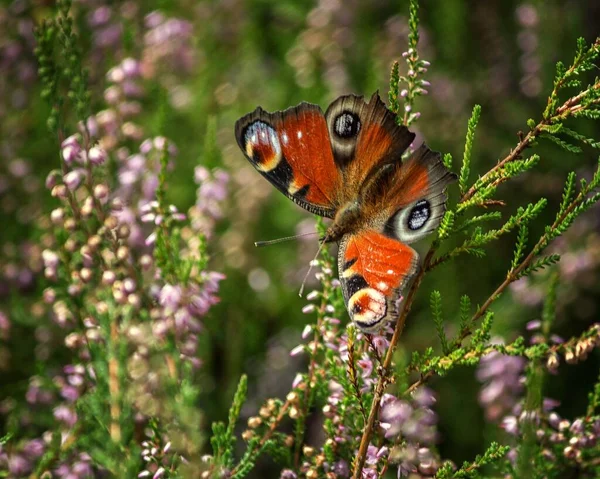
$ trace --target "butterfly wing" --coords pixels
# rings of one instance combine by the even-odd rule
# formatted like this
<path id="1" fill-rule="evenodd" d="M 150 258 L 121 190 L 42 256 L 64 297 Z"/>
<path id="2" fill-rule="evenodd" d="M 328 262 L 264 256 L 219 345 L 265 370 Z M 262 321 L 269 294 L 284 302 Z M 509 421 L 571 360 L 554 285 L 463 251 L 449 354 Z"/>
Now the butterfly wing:
<path id="1" fill-rule="evenodd" d="M 367 103 L 362 96 L 349 95 L 340 97 L 329 106 L 325 115 L 335 163 L 341 172 L 345 188 L 342 195 L 341 203 L 349 201 L 360 195 L 360 190 L 369 183 L 368 179 L 377 177 L 377 173 L 387 164 L 400 164 L 403 153 L 413 141 L 415 135 L 405 127 L 397 124 L 395 115 L 387 109 L 376 92 Z"/>
<path id="2" fill-rule="evenodd" d="M 416 271 L 418 258 L 417 252 L 409 246 L 374 230 L 365 230 L 358 233 L 346 235 L 341 241 L 338 257 L 338 266 L 343 294 L 350 317 L 358 327 L 367 332 L 373 332 L 379 330 L 387 319 L 395 318 L 397 314 L 397 301 L 403 288 Z"/>
<path id="3" fill-rule="evenodd" d="M 376 199 L 367 203 L 365 214 L 371 219 L 369 228 L 344 236 L 338 255 L 338 264 L 343 293 L 350 316 L 357 326 L 368 332 L 378 331 L 388 319 L 395 319 L 398 313 L 397 304 L 402 291 L 418 268 L 418 254 L 408 244 L 423 238 L 438 227 L 444 214 L 447 197 L 445 191 L 447 185 L 457 177 L 443 166 L 440 155 L 423 145 L 403 164 L 396 164 L 380 178 L 380 185 L 373 185 L 378 190 L 376 194 L 370 193 Z"/>
<path id="4" fill-rule="evenodd" d="M 303 103 L 283 111 L 269 113 L 260 108 L 238 120 L 235 126 L 236 139 L 246 157 L 260 173 L 289 198 L 310 212 L 326 217 L 333 217 L 337 207 L 337 194 L 342 183 L 339 169 L 334 160 L 325 116 L 319 106 L 307 103 Z"/>
<path id="5" fill-rule="evenodd" d="M 440 153 L 431 150 L 424 144 L 414 152 L 402 166 L 396 169 L 387 182 L 389 186 L 378 199 L 386 213 L 387 218 L 381 231 L 388 236 L 408 244 L 418 241 L 436 229 L 439 225 L 446 210 L 447 195 L 445 190 L 448 184 L 456 180 L 456 175 L 448 170 L 442 162 Z"/>

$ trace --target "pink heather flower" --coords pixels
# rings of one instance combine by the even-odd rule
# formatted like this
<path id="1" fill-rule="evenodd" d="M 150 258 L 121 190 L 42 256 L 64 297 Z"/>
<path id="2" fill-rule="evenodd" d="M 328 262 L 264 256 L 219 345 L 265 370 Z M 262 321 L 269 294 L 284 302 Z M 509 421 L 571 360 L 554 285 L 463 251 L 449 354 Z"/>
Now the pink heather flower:
<path id="1" fill-rule="evenodd" d="M 299 345 L 295 347 L 290 351 L 290 356 L 294 357 L 300 354 L 305 351 L 304 350 L 305 346 L 303 345 Z"/>
<path id="2" fill-rule="evenodd" d="M 73 427 L 77 421 L 77 414 L 72 410 L 68 407 L 64 405 L 60 405 L 54 409 L 53 413 L 55 418 L 69 427 Z"/>
<path id="3" fill-rule="evenodd" d="M 338 476 L 336 477 L 339 477 L 344 478 L 349 477 L 350 473 L 349 467 L 347 462 L 343 459 L 333 464 L 332 468 L 332 472 Z"/>
<path id="4" fill-rule="evenodd" d="M 151 150 L 152 152 L 153 147 L 153 143 L 151 139 L 146 139 L 141 143 L 140 148 L 139 147 L 141 153 L 145 155 L 146 154 L 150 153 Z"/>
<path id="5" fill-rule="evenodd" d="M 179 306 L 182 296 L 182 290 L 180 286 L 165 284 L 161 290 L 159 296 L 159 302 L 162 306 L 171 311 L 175 311 Z"/>
<path id="6" fill-rule="evenodd" d="M 66 148 L 67 146 L 71 146 L 76 148 L 81 149 L 80 140 L 80 135 L 78 134 L 73 134 L 65 139 L 61 144 L 61 148 Z"/>
<path id="7" fill-rule="evenodd" d="M 105 150 L 97 146 L 93 146 L 89 151 L 88 156 L 90 163 L 97 166 L 103 164 L 107 158 L 107 154 Z"/>
<path id="8" fill-rule="evenodd" d="M 314 312 L 316 309 L 315 305 L 313 304 L 308 304 L 302 308 L 302 313 L 307 314 Z"/>
<path id="9" fill-rule="evenodd" d="M 52 170 L 47 176 L 45 183 L 46 188 L 50 190 L 55 186 L 58 184 L 58 180 L 60 179 L 62 175 L 60 171 L 58 170 Z"/>
<path id="10" fill-rule="evenodd" d="M 542 323 L 541 322 L 540 320 L 532 320 L 527 323 L 526 328 L 529 331 L 536 330 L 540 328 Z"/>
<path id="11" fill-rule="evenodd" d="M 7 315 L 1 311 L 0 312 L 0 338 L 3 339 L 7 339 L 9 336 L 11 325 Z"/>
<path id="12" fill-rule="evenodd" d="M 32 469 L 32 464 L 22 456 L 18 454 L 14 454 L 8 457 L 8 468 L 13 477 L 21 477 L 26 475 L 30 473 Z"/>
<path id="13" fill-rule="evenodd" d="M 79 157 L 81 150 L 76 148 L 72 146 L 66 146 L 66 147 L 62 149 L 62 155 L 65 162 L 70 165 L 71 164 Z"/>
<path id="14" fill-rule="evenodd" d="M 292 386 L 293 390 L 295 388 L 301 383 L 303 379 L 303 375 L 301 373 L 297 373 L 292 383 Z"/>
<path id="15" fill-rule="evenodd" d="M 145 239 L 144 244 L 147 246 L 151 246 L 155 243 L 157 235 L 156 236 L 156 232 L 153 232 Z"/>
<path id="16" fill-rule="evenodd" d="M 84 175 L 83 175 L 81 170 L 77 169 L 71 171 L 64 175 L 63 180 L 68 189 L 72 191 L 76 190 L 80 185 Z"/>
<path id="17" fill-rule="evenodd" d="M 380 415 L 381 425 L 385 432 L 385 437 L 390 438 L 396 436 L 401 432 L 404 425 L 407 420 L 410 419 L 413 413 L 413 409 L 406 401 L 402 401 L 390 394 L 384 394 L 381 401 L 381 411 Z"/>
<path id="18" fill-rule="evenodd" d="M 35 439 L 26 443 L 23 449 L 23 454 L 30 459 L 35 459 L 43 455 L 45 450 L 45 444 L 43 440 L 39 439 Z"/>
<path id="19" fill-rule="evenodd" d="M 165 19 L 164 18 L 164 17 L 161 13 L 157 11 L 153 11 L 146 15 L 144 22 L 146 27 L 149 28 L 154 28 L 163 23 Z"/>
<path id="20" fill-rule="evenodd" d="M 112 13 L 111 9 L 107 6 L 102 5 L 94 10 L 89 14 L 87 19 L 88 23 L 91 27 L 98 27 L 104 25 L 108 23 L 111 17 Z"/>
<path id="21" fill-rule="evenodd" d="M 109 82 L 115 83 L 119 83 L 123 81 L 125 77 L 123 70 L 120 66 L 117 66 L 112 68 L 107 72 L 106 77 Z"/>
<path id="22" fill-rule="evenodd" d="M 141 70 L 139 61 L 130 57 L 124 59 L 121 63 L 121 68 L 125 76 L 129 78 L 138 78 L 141 74 Z"/>
<path id="23" fill-rule="evenodd" d="M 57 253 L 53 251 L 46 249 L 42 251 L 42 257 L 44 265 L 47 268 L 55 269 L 58 266 L 59 262 L 59 257 Z"/>
<path id="24" fill-rule="evenodd" d="M 293 471 L 290 469 L 285 469 L 281 471 L 281 473 L 279 479 L 297 479 L 297 474 Z"/>
<path id="25" fill-rule="evenodd" d="M 520 379 L 525 365 L 524 358 L 513 356 L 506 356 L 494 351 L 481 359 L 476 374 L 478 380 L 485 383 L 480 392 L 479 397 L 479 401 L 485 409 L 488 419 L 494 421 L 498 419 L 515 405 L 519 398 L 523 387 Z"/>
<path id="26" fill-rule="evenodd" d="M 424 386 L 417 389 L 413 394 L 413 399 L 419 407 L 431 407 L 435 404 L 437 400 L 432 390 Z"/>
<path id="27" fill-rule="evenodd" d="M 309 324 L 305 326 L 301 335 L 302 338 L 305 339 L 309 336 L 312 331 L 312 325 Z"/>

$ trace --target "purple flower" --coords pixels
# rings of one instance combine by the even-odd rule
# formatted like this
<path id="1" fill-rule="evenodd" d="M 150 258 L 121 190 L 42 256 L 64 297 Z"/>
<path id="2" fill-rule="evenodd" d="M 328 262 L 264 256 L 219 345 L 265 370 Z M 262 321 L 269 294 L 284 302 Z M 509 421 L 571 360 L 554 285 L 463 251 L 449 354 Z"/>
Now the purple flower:
<path id="1" fill-rule="evenodd" d="M 494 351 L 481 358 L 476 374 L 478 380 L 485 383 L 479 394 L 479 401 L 485 408 L 487 418 L 492 421 L 496 421 L 514 406 L 520 397 L 523 386 L 521 380 L 521 375 L 525 366 L 525 359 L 520 357 L 503 355 Z"/>
<path id="2" fill-rule="evenodd" d="M 84 177 L 84 170 L 76 169 L 69 172 L 63 176 L 63 180 L 68 189 L 72 191 L 76 190 L 79 186 Z"/>
<path id="3" fill-rule="evenodd" d="M 11 325 L 10 321 L 8 317 L 4 312 L 0 311 L 0 339 L 4 339 L 6 340 L 9 336 Z"/>
<path id="4" fill-rule="evenodd" d="M 345 460 L 342 459 L 342 460 L 335 462 L 332 467 L 332 472 L 337 475 L 337 476 L 342 478 L 346 478 L 349 476 L 350 472 L 348 464 Z"/>
<path id="5" fill-rule="evenodd" d="M 78 418 L 76 413 L 68 407 L 64 405 L 60 405 L 55 408 L 53 412 L 55 418 L 69 427 L 73 427 L 77 421 Z"/>
<path id="6" fill-rule="evenodd" d="M 159 303 L 163 306 L 172 311 L 176 310 L 179 306 L 179 302 L 181 301 L 181 294 L 182 296 L 181 286 L 174 286 L 170 284 L 165 284 L 160 291 L 160 295 L 158 299 Z"/>
<path id="7" fill-rule="evenodd" d="M 30 473 L 32 469 L 32 464 L 28 461 L 20 454 L 14 454 L 9 456 L 8 461 L 8 468 L 11 474 L 12 474 L 16 477 L 24 476 Z"/>
<path id="8" fill-rule="evenodd" d="M 26 443 L 23 448 L 23 454 L 32 460 L 42 456 L 45 450 L 45 442 L 41 439 L 35 439 Z"/>
<path id="9" fill-rule="evenodd" d="M 390 394 L 384 394 L 381 401 L 380 425 L 385 431 L 385 437 L 388 438 L 394 437 L 400 433 L 405 422 L 412 416 L 413 408 L 406 402 L 398 399 Z"/>
<path id="10" fill-rule="evenodd" d="M 95 146 L 89 149 L 88 158 L 91 164 L 96 165 L 100 165 L 105 162 L 107 158 L 107 154 L 105 150 L 97 146 Z"/>

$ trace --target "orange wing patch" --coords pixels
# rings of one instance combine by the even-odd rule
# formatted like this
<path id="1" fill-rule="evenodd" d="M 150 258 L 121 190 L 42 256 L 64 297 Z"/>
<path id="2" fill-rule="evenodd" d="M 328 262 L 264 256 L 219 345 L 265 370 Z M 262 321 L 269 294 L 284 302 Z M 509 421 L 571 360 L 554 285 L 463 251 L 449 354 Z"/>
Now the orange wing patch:
<path id="1" fill-rule="evenodd" d="M 278 132 L 283 154 L 290 166 L 293 173 L 293 180 L 290 184 L 290 194 L 294 194 L 304 188 L 308 188 L 304 198 L 309 202 L 323 205 L 332 204 L 335 198 L 335 192 L 339 185 L 339 172 L 334 162 L 326 122 L 320 109 L 304 108 L 299 106 L 295 115 L 284 116 L 284 119 L 274 124 Z"/>
<path id="2" fill-rule="evenodd" d="M 372 230 L 350 235 L 343 239 L 339 259 L 339 266 L 344 295 L 349 313 L 353 321 L 362 329 L 366 331 L 377 331 L 383 324 L 385 319 L 392 319 L 397 312 L 395 305 L 401 290 L 416 270 L 418 255 L 412 248 L 403 243 Z"/>

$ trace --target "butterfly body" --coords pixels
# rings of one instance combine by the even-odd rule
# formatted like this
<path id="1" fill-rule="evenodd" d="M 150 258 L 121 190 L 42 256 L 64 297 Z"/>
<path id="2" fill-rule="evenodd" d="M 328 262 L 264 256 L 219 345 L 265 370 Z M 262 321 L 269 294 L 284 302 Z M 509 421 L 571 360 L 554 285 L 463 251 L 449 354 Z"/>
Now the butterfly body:
<path id="1" fill-rule="evenodd" d="M 322 241 L 339 243 L 338 266 L 343 293 L 351 319 L 363 330 L 370 332 L 380 329 L 387 319 L 393 319 L 397 313 L 397 301 L 403 288 L 416 271 L 418 255 L 408 244 L 418 240 L 437 227 L 445 210 L 445 186 L 456 177 L 443 166 L 439 154 L 422 145 L 404 163 L 401 156 L 414 139 L 414 134 L 404 127 L 396 124 L 395 118 L 375 93 L 368 103 L 361 97 L 350 95 L 340 97 L 331 104 L 325 113 L 316 105 L 304 103 L 284 111 L 269 113 L 259 108 L 236 122 L 236 138 L 247 159 L 280 191 L 308 211 L 333 220 Z"/>

